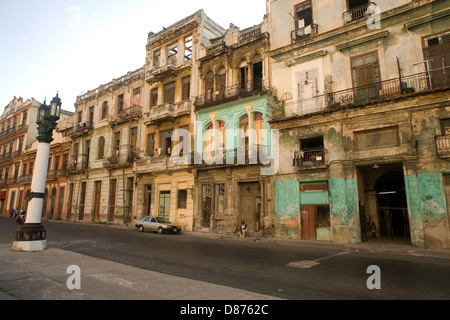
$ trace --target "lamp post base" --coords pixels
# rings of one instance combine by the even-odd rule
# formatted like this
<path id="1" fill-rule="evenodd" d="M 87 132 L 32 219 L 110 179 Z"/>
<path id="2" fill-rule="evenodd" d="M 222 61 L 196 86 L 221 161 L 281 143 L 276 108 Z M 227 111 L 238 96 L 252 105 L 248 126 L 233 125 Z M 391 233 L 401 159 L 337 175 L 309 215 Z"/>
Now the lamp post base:
<path id="1" fill-rule="evenodd" d="M 15 251 L 25 251 L 29 252 L 36 251 L 42 251 L 46 249 L 47 249 L 47 240 L 42 240 L 38 241 L 14 241 L 13 244 L 12 250 Z"/>
<path id="2" fill-rule="evenodd" d="M 41 251 L 47 249 L 46 232 L 44 226 L 40 223 L 33 223 L 27 224 L 27 223 L 17 230 L 16 235 L 16 241 L 14 241 L 12 250 L 19 251 Z"/>

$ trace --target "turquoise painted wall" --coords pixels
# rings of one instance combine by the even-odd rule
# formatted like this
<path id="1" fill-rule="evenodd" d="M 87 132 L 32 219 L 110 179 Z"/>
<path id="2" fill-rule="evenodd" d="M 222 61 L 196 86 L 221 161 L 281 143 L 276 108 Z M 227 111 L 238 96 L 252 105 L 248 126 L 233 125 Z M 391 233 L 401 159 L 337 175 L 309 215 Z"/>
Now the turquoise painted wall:
<path id="1" fill-rule="evenodd" d="M 282 180 L 280 181 L 275 181 L 275 216 L 278 218 L 290 219 L 300 214 L 300 193 L 299 182 L 296 180 Z"/>
<path id="2" fill-rule="evenodd" d="M 425 230 L 436 226 L 441 220 L 445 226 L 447 216 L 446 201 L 444 187 L 441 172 L 433 173 L 422 173 L 415 175 L 409 175 L 405 176 L 405 182 L 407 197 L 410 225 L 411 223 L 411 239 L 413 244 L 420 247 L 425 247 Z M 443 233 L 441 237 L 448 237 L 448 229 L 447 234 Z"/>
<path id="3" fill-rule="evenodd" d="M 196 135 L 197 139 L 195 148 L 198 153 L 202 154 L 204 149 L 204 140 L 206 128 L 211 122 L 210 114 L 216 113 L 216 121 L 225 121 L 225 129 L 239 129 L 240 118 L 248 115 L 244 106 L 249 104 L 253 104 L 252 111 L 254 113 L 258 112 L 263 114 L 264 129 L 270 129 L 267 116 L 267 112 L 268 96 L 258 96 L 253 98 L 239 100 L 208 108 L 197 112 L 197 128 Z M 238 136 L 229 131 L 230 132 L 226 132 L 226 149 L 233 149 L 239 146 Z M 267 130 L 264 138 L 268 146 L 268 155 L 271 156 L 271 136 L 269 130 Z"/>

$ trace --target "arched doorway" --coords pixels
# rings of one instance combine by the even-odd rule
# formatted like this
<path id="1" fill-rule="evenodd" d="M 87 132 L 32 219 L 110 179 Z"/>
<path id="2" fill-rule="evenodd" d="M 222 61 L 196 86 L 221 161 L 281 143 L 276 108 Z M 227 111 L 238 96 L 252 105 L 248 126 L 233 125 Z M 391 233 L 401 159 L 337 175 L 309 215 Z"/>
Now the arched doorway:
<path id="1" fill-rule="evenodd" d="M 357 173 L 358 185 L 359 215 L 360 220 L 361 240 L 370 242 L 383 241 L 391 243 L 406 244 L 411 244 L 410 231 L 405 186 L 405 182 L 402 163 L 372 164 L 358 167 Z M 373 223 L 376 228 L 371 228 Z"/>
<path id="2" fill-rule="evenodd" d="M 375 190 L 377 195 L 379 230 L 380 236 L 403 238 L 410 238 L 410 233 L 408 215 L 405 190 L 404 177 L 402 172 L 387 172 L 378 178 L 375 184 Z"/>

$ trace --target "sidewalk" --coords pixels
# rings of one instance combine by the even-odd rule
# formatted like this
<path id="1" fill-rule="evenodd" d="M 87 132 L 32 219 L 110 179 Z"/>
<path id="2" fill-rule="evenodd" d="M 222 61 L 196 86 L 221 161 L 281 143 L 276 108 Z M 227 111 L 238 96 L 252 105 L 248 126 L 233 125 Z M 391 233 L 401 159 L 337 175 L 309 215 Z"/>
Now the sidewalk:
<path id="1" fill-rule="evenodd" d="M 105 260 L 90 257 L 80 254 L 50 247 L 44 251 L 34 252 L 17 252 L 11 250 L 13 240 L 0 236 L 0 300 L 280 300 L 278 298 L 204 282 L 167 275 Z M 67 285 L 68 280 L 74 273 L 67 273 L 67 268 L 72 265 L 77 265 L 80 269 L 81 276 L 80 281 L 81 289 L 70 290 Z"/>

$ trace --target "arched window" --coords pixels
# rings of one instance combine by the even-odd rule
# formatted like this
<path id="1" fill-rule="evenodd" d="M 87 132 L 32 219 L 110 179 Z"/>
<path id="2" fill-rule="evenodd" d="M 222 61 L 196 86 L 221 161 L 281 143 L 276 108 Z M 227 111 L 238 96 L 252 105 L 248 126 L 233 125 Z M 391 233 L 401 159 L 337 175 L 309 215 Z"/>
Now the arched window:
<path id="1" fill-rule="evenodd" d="M 259 112 L 255 112 L 254 115 L 253 127 L 255 132 L 255 138 L 254 142 L 255 144 L 260 145 L 262 142 L 263 137 L 260 134 L 260 130 L 263 130 L 264 128 L 263 114 Z"/>
<path id="2" fill-rule="evenodd" d="M 207 101 L 212 100 L 214 92 L 214 75 L 210 70 L 207 75 L 205 79 L 205 89 L 206 99 Z"/>
<path id="3" fill-rule="evenodd" d="M 101 112 L 101 119 L 106 119 L 106 118 L 108 114 L 108 102 L 106 101 L 104 101 L 102 105 Z"/>
<path id="4" fill-rule="evenodd" d="M 214 140 L 213 127 L 214 129 L 213 122 L 206 127 L 205 138 L 205 144 L 204 151 L 206 154 L 210 154 L 213 150 L 214 152 Z"/>
<path id="5" fill-rule="evenodd" d="M 221 98 L 225 97 L 226 85 L 226 69 L 222 67 L 222 68 L 219 69 L 217 79 L 218 95 L 220 96 L 217 98 Z"/>
<path id="6" fill-rule="evenodd" d="M 98 143 L 98 153 L 97 158 L 98 160 L 103 159 L 104 159 L 105 140 L 105 139 L 103 136 L 99 138 Z"/>
<path id="7" fill-rule="evenodd" d="M 225 150 L 225 122 L 223 121 L 219 121 L 218 124 L 218 133 L 217 131 L 218 137 L 217 136 L 218 145 L 218 150 L 220 151 Z"/>
<path id="8" fill-rule="evenodd" d="M 240 119 L 239 130 L 240 128 L 240 137 L 239 146 L 248 150 L 249 144 L 249 135 L 248 128 L 249 130 L 248 116 L 246 115 Z"/>

